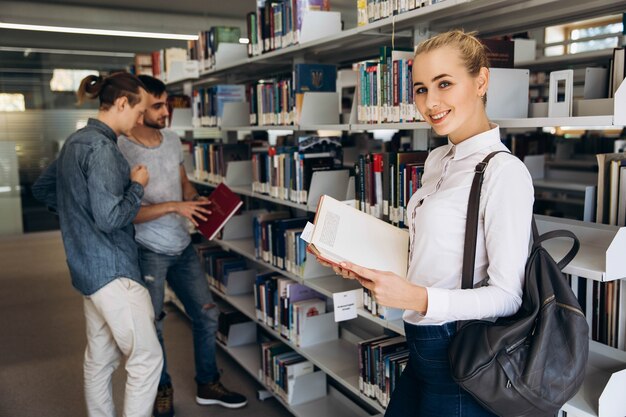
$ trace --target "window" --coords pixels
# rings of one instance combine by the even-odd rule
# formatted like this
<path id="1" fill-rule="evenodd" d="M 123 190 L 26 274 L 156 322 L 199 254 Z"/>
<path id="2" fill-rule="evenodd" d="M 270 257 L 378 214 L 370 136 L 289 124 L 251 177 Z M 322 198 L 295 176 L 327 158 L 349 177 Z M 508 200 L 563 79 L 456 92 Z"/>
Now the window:
<path id="1" fill-rule="evenodd" d="M 89 70 L 56 69 L 53 69 L 53 76 L 50 82 L 50 90 L 56 92 L 76 92 L 78 89 L 83 78 L 89 75 L 99 75 L 99 71 Z"/>
<path id="2" fill-rule="evenodd" d="M 554 56 L 579 53 L 612 48 L 619 46 L 619 39 L 622 35 L 623 25 L 621 14 L 615 16 L 609 16 L 585 21 L 575 22 L 563 25 L 548 27 L 545 30 L 545 35 L 544 56 Z"/>
<path id="3" fill-rule="evenodd" d="M 0 112 L 8 112 L 25 111 L 25 99 L 23 94 L 16 94 L 0 93 Z"/>

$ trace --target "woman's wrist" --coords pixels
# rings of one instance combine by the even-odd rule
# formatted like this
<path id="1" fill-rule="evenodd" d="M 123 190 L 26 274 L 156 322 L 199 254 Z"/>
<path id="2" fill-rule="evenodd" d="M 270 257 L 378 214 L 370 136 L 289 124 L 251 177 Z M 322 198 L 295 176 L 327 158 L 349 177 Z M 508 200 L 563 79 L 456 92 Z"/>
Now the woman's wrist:
<path id="1" fill-rule="evenodd" d="M 422 315 L 425 315 L 428 309 L 428 292 L 426 287 L 420 286 L 416 286 L 416 299 L 417 301 L 415 311 Z"/>

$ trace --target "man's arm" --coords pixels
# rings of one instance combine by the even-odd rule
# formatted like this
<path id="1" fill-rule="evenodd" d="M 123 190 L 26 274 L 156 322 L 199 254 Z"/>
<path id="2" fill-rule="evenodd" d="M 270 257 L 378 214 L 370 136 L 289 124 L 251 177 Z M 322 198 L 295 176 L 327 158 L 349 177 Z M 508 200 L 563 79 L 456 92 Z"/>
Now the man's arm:
<path id="1" fill-rule="evenodd" d="M 197 226 L 197 219 L 206 220 L 206 216 L 212 213 L 204 207 L 210 204 L 205 200 L 198 200 L 194 201 L 194 197 L 198 195 L 196 190 L 192 183 L 188 180 L 186 173 L 182 165 L 180 167 L 181 182 L 184 202 L 179 202 L 173 201 L 142 206 L 133 222 L 137 224 L 151 221 L 168 214 L 175 213 L 187 218 L 192 221 L 193 224 Z"/>
<path id="2" fill-rule="evenodd" d="M 194 186 L 189 180 L 183 165 L 181 163 L 180 168 L 180 174 L 181 182 L 183 193 L 183 200 L 188 201 L 197 200 L 200 196 Z"/>
<path id="3" fill-rule="evenodd" d="M 34 197 L 46 205 L 51 210 L 55 212 L 57 211 L 57 195 L 56 191 L 57 175 L 57 160 L 55 159 L 45 170 L 34 183 L 32 187 L 32 192 Z"/>

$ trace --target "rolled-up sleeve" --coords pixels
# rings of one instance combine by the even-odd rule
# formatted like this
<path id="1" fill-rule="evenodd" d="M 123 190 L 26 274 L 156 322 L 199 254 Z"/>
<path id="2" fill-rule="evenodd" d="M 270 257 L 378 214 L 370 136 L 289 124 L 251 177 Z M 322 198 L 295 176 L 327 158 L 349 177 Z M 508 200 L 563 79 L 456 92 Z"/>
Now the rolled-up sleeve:
<path id="1" fill-rule="evenodd" d="M 129 180 L 120 168 L 120 162 L 126 163 L 114 147 L 105 145 L 94 149 L 89 158 L 87 179 L 92 212 L 97 227 L 105 233 L 124 227 L 132 223 L 140 208 L 144 190 L 140 184 Z"/>

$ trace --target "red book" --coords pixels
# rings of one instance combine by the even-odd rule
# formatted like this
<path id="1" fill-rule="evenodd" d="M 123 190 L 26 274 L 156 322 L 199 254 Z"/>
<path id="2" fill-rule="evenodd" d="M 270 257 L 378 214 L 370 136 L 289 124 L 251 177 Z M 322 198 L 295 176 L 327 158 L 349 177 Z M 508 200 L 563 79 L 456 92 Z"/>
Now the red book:
<path id="1" fill-rule="evenodd" d="M 208 216 L 206 221 L 198 220 L 198 229 L 207 239 L 212 240 L 223 227 L 226 223 L 237 211 L 243 203 L 240 198 L 221 182 L 212 193 L 208 196 L 208 200 L 212 202 L 208 207 L 212 214 Z"/>

